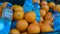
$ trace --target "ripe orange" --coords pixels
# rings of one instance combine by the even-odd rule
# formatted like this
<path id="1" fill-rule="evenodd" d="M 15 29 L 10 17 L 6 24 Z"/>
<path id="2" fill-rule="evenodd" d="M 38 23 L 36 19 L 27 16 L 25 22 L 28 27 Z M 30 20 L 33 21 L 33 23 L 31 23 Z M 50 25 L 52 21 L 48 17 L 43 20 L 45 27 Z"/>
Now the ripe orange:
<path id="1" fill-rule="evenodd" d="M 52 16 L 52 13 L 51 12 L 47 12 L 47 16 L 48 15 Z"/>
<path id="2" fill-rule="evenodd" d="M 50 20 L 49 21 L 53 22 L 53 17 L 52 17 L 48 19 L 44 19 L 46 20 Z"/>
<path id="3" fill-rule="evenodd" d="M 40 17 L 40 22 L 43 22 L 44 20 L 44 18 L 42 17 Z"/>
<path id="4" fill-rule="evenodd" d="M 14 9 L 15 11 L 20 10 L 20 11 L 23 10 L 22 6 L 18 6 L 14 7 Z"/>
<path id="5" fill-rule="evenodd" d="M 45 17 L 45 19 L 49 19 L 53 17 L 49 14 L 48 13 Z"/>
<path id="6" fill-rule="evenodd" d="M 20 33 L 22 34 L 28 34 L 28 32 L 26 31 L 24 32 Z"/>
<path id="7" fill-rule="evenodd" d="M 40 4 L 40 0 L 33 0 L 33 4 L 34 3 L 38 1 L 39 5 Z"/>
<path id="8" fill-rule="evenodd" d="M 21 11 L 15 11 L 14 14 L 14 18 L 17 20 L 23 19 L 24 15 L 24 12 L 20 10 Z"/>
<path id="9" fill-rule="evenodd" d="M 41 25 L 40 30 L 41 28 L 41 32 L 49 32 L 53 31 L 53 28 L 50 26 L 46 24 L 42 24 L 44 25 Z"/>
<path id="10" fill-rule="evenodd" d="M 51 8 L 53 8 L 55 5 L 55 3 L 53 2 L 49 2 L 48 6 Z"/>
<path id="11" fill-rule="evenodd" d="M 53 20 L 52 13 L 51 12 L 47 12 L 46 17 L 45 15 L 45 20 L 48 20 L 52 22 Z"/>
<path id="12" fill-rule="evenodd" d="M 60 12 L 60 5 L 57 5 L 53 7 L 53 10 L 56 11 Z"/>
<path id="13" fill-rule="evenodd" d="M 40 29 L 38 25 L 36 24 L 30 24 L 28 28 L 28 33 L 32 34 L 39 33 L 40 33 Z"/>
<path id="14" fill-rule="evenodd" d="M 45 10 L 47 13 L 49 10 L 49 9 L 48 5 L 40 7 Z"/>
<path id="15" fill-rule="evenodd" d="M 27 20 L 30 24 L 31 23 L 36 20 L 36 14 L 33 12 L 27 12 L 25 15 L 26 22 Z"/>
<path id="16" fill-rule="evenodd" d="M 52 22 L 53 21 L 52 16 L 48 15 L 46 15 L 45 18 L 45 20 L 50 20 Z"/>
<path id="17" fill-rule="evenodd" d="M 20 32 L 16 29 L 11 29 L 10 34 L 20 34 Z"/>
<path id="18" fill-rule="evenodd" d="M 56 5 L 57 7 L 57 11 L 60 12 L 60 5 Z"/>
<path id="19" fill-rule="evenodd" d="M 31 23 L 33 24 L 38 24 L 38 22 L 36 20 Z"/>
<path id="20" fill-rule="evenodd" d="M 45 0 L 41 2 L 41 6 L 46 6 L 48 4 L 47 1 L 45 1 Z"/>
<path id="21" fill-rule="evenodd" d="M 17 7 L 17 5 L 13 5 L 12 8 L 12 10 L 16 9 L 14 8 Z"/>
<path id="22" fill-rule="evenodd" d="M 45 24 L 52 26 L 52 22 L 48 20 L 45 20 L 44 23 Z"/>
<path id="23" fill-rule="evenodd" d="M 8 2 L 5 2 L 2 4 L 2 8 L 5 8 L 7 6 Z"/>
<path id="24" fill-rule="evenodd" d="M 22 32 L 26 30 L 28 26 L 28 24 L 26 20 L 19 20 L 18 22 L 17 20 L 16 27 L 17 29 Z"/>
<path id="25" fill-rule="evenodd" d="M 57 11 L 57 7 L 55 5 L 53 8 L 53 11 Z"/>
<path id="26" fill-rule="evenodd" d="M 45 15 L 45 20 L 48 20 L 52 22 L 53 20 L 52 14 L 51 13 L 47 13 L 46 17 Z"/>
<path id="27" fill-rule="evenodd" d="M 46 11 L 43 9 L 42 10 L 41 8 L 40 13 L 43 18 L 46 14 Z"/>
<path id="28" fill-rule="evenodd" d="M 2 12 L 2 7 L 0 5 L 0 12 Z"/>
<path id="29" fill-rule="evenodd" d="M 43 23 L 41 22 L 40 22 L 38 24 L 40 28 Z"/>

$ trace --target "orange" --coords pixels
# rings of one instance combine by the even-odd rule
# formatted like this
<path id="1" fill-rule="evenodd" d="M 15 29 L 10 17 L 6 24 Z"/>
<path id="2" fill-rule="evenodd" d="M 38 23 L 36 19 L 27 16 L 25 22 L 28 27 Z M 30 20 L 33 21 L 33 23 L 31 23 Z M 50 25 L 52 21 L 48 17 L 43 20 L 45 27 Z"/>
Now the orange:
<path id="1" fill-rule="evenodd" d="M 5 8 L 7 6 L 8 2 L 5 2 L 2 4 L 2 8 Z"/>
<path id="2" fill-rule="evenodd" d="M 52 16 L 48 15 L 46 15 L 45 18 L 45 20 L 48 20 L 53 21 Z"/>
<path id="3" fill-rule="evenodd" d="M 48 24 L 48 25 L 52 26 L 52 22 L 48 20 L 46 20 L 45 19 L 44 24 Z"/>
<path id="4" fill-rule="evenodd" d="M 17 20 L 23 19 L 24 15 L 24 12 L 20 10 L 21 11 L 15 11 L 14 14 L 14 18 Z"/>
<path id="5" fill-rule="evenodd" d="M 20 33 L 22 34 L 28 34 L 28 32 L 26 31 L 24 32 Z"/>
<path id="6" fill-rule="evenodd" d="M 46 14 L 46 11 L 43 9 L 42 10 L 41 8 L 40 13 L 43 18 Z"/>
<path id="7" fill-rule="evenodd" d="M 22 32 L 26 30 L 28 26 L 28 24 L 26 20 L 19 20 L 18 22 L 17 20 L 16 27 L 17 29 Z"/>
<path id="8" fill-rule="evenodd" d="M 40 29 L 38 25 L 36 24 L 30 24 L 28 28 L 28 33 L 32 34 L 39 33 L 40 33 Z"/>
<path id="9" fill-rule="evenodd" d="M 38 24 L 38 22 L 36 20 L 31 23 L 33 24 Z"/>
<path id="10" fill-rule="evenodd" d="M 14 7 L 15 12 L 16 11 L 19 10 L 23 10 L 22 6 L 18 6 Z"/>
<path id="11" fill-rule="evenodd" d="M 48 5 L 40 7 L 45 10 L 47 13 L 49 10 L 49 9 Z"/>
<path id="12" fill-rule="evenodd" d="M 27 20 L 30 24 L 31 23 L 36 20 L 36 14 L 33 12 L 27 12 L 25 15 L 26 22 Z"/>
<path id="13" fill-rule="evenodd" d="M 40 30 L 41 28 L 41 32 L 49 32 L 53 31 L 53 28 L 50 26 L 46 24 L 42 24 L 44 25 L 41 25 Z"/>
<path id="14" fill-rule="evenodd" d="M 52 13 L 51 12 L 47 12 L 47 16 L 48 15 L 52 16 Z"/>
<path id="15" fill-rule="evenodd" d="M 60 12 L 60 5 L 57 5 L 53 7 L 53 11 L 57 11 Z"/>
<path id="16" fill-rule="evenodd" d="M 55 5 L 53 8 L 53 11 L 57 11 L 57 7 Z"/>
<path id="17" fill-rule="evenodd" d="M 55 5 L 55 3 L 53 2 L 49 2 L 48 6 L 51 8 L 53 8 Z"/>
<path id="18" fill-rule="evenodd" d="M 48 20 L 52 22 L 53 22 L 53 17 L 50 18 L 45 20 Z"/>
<path id="19" fill-rule="evenodd" d="M 33 3 L 38 2 L 40 5 L 40 0 L 33 0 Z"/>
<path id="20" fill-rule="evenodd" d="M 11 29 L 10 34 L 20 34 L 20 32 L 16 29 Z"/>
<path id="21" fill-rule="evenodd" d="M 45 17 L 45 20 L 48 20 L 52 22 L 53 20 L 53 19 L 52 15 L 49 11 Z"/>
<path id="22" fill-rule="evenodd" d="M 47 1 L 45 1 L 45 0 L 41 2 L 41 6 L 44 6 L 48 4 Z"/>
<path id="23" fill-rule="evenodd" d="M 55 6 L 57 6 L 57 11 L 60 12 L 60 5 L 59 4 Z"/>
<path id="24" fill-rule="evenodd" d="M 12 10 L 16 9 L 14 8 L 17 7 L 17 5 L 13 5 L 12 8 Z"/>
<path id="25" fill-rule="evenodd" d="M 52 17 L 48 19 L 44 19 L 46 20 L 50 20 L 49 21 L 53 22 L 53 17 Z"/>
<path id="26" fill-rule="evenodd" d="M 51 12 L 47 12 L 47 14 L 45 18 L 45 20 L 50 20 L 52 23 L 53 19 L 52 14 Z M 47 17 L 48 17 L 48 18 L 47 19 Z"/>
<path id="27" fill-rule="evenodd" d="M 42 17 L 40 17 L 40 22 L 43 22 L 44 20 L 44 18 Z"/>
<path id="28" fill-rule="evenodd" d="M 2 7 L 0 5 L 0 12 L 2 12 Z"/>
<path id="29" fill-rule="evenodd" d="M 45 17 L 45 19 L 49 19 L 52 18 L 51 14 L 47 14 Z"/>
<path id="30" fill-rule="evenodd" d="M 41 22 L 40 22 L 39 21 L 38 25 L 40 28 L 43 23 Z"/>

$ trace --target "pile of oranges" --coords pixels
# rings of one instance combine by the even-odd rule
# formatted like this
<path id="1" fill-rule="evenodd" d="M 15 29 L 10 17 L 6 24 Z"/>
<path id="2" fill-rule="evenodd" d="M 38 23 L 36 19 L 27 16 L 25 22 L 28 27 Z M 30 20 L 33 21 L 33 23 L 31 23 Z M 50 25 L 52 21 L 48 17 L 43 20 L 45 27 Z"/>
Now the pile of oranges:
<path id="1" fill-rule="evenodd" d="M 50 13 L 49 10 L 50 8 L 54 10 L 52 11 L 56 11 L 56 9 L 59 13 L 60 11 L 60 5 L 55 5 L 55 3 L 53 2 L 49 2 L 49 3 L 44 0 L 41 2 L 38 3 L 41 5 L 40 13 L 41 15 L 40 22 L 37 22 L 36 19 L 36 15 L 34 11 L 29 12 L 25 13 L 24 14 L 23 7 L 18 5 L 13 5 L 11 9 L 13 10 L 13 12 L 12 21 L 16 20 L 17 21 L 16 24 L 16 28 L 15 29 L 11 29 L 10 34 L 39 34 L 41 32 L 49 32 L 54 31 L 53 26 L 53 19 L 51 11 Z M 0 17 L 1 15 L 1 10 L 7 6 L 5 5 L 9 2 L 4 2 L 4 7 L 3 4 L 0 8 Z M 37 0 L 33 1 L 35 2 Z M 38 1 L 39 1 L 40 0 L 38 0 Z M 2 7 L 2 8 L 1 9 L 1 7 Z"/>
<path id="2" fill-rule="evenodd" d="M 53 22 L 52 13 L 50 12 L 49 11 L 50 6 L 49 8 L 50 4 L 49 6 L 48 3 L 45 1 L 42 1 L 41 3 L 41 7 L 40 11 L 41 17 L 40 22 L 37 22 L 36 19 L 36 13 L 35 15 L 34 11 L 29 12 L 25 13 L 24 12 L 22 7 L 17 5 L 13 5 L 12 9 L 14 12 L 13 18 L 14 16 L 13 20 L 17 20 L 16 25 L 16 29 L 15 30 L 18 30 L 17 34 L 18 33 L 20 32 L 20 34 L 39 34 L 41 32 L 49 32 L 54 31 L 53 28 Z M 13 28 L 11 31 L 11 34 L 13 33 L 14 34 L 14 32 L 12 32 Z M 35 1 L 36 1 L 37 0 L 35 0 Z M 45 3 L 44 4 L 44 2 L 45 2 Z"/>
<path id="3" fill-rule="evenodd" d="M 12 18 L 14 18 L 11 20 L 16 20 L 17 21 L 16 24 L 16 29 L 11 29 L 10 34 L 36 34 L 40 33 L 40 27 L 39 27 L 37 22 L 36 19 L 36 15 L 34 11 L 29 12 L 25 13 L 24 12 L 22 6 L 17 5 L 13 5 L 12 8 L 12 9 L 14 13 Z M 15 30 L 16 30 L 16 31 L 15 32 Z"/>
<path id="4" fill-rule="evenodd" d="M 16 30 L 18 31 L 15 33 L 21 34 L 33 34 L 40 33 L 40 28 L 37 23 L 36 19 L 36 15 L 33 11 L 25 13 L 24 12 L 22 7 L 17 5 L 14 5 L 12 8 L 12 9 L 14 12 L 13 16 L 13 20 L 17 20 L 16 27 L 16 29 L 13 29 L 12 29 L 10 33 L 12 34 L 16 34 L 14 33 L 15 31 Z M 19 32 L 20 32 L 21 33 L 19 33 Z"/>

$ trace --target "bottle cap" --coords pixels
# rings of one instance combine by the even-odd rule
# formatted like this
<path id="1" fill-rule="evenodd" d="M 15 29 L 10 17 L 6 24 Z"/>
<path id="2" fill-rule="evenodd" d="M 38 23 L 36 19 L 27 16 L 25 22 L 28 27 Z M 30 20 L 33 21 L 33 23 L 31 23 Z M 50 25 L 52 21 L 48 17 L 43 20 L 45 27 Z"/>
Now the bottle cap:
<path id="1" fill-rule="evenodd" d="M 10 3 L 8 3 L 7 6 L 12 7 L 12 4 Z"/>

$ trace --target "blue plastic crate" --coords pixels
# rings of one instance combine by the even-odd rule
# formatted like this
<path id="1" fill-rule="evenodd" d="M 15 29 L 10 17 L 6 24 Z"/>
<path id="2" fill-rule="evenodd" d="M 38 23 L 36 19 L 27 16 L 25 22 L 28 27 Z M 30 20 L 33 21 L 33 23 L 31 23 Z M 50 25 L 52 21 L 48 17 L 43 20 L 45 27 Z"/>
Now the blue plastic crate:
<path id="1" fill-rule="evenodd" d="M 25 0 L 0 0 L 0 2 L 6 2 L 4 1 L 9 2 L 10 2 L 10 3 L 19 5 L 23 6 Z M 42 34 L 60 34 L 60 32 L 48 32 L 46 33 L 39 33 Z M 55 2 L 56 2 L 56 0 L 47 0 L 45 1 L 52 2 L 50 1 Z M 16 23 L 15 22 L 15 24 L 16 24 Z M 13 25 L 13 24 L 12 23 L 12 25 Z M 15 29 L 15 26 L 14 27 Z"/>

